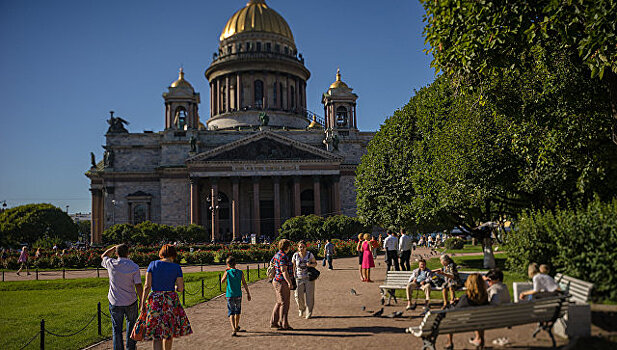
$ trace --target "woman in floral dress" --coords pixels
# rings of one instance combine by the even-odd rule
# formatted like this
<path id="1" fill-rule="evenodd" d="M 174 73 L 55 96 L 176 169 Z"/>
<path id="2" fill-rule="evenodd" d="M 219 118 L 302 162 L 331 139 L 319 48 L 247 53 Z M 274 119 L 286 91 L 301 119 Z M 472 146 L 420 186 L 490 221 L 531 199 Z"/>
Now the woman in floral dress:
<path id="1" fill-rule="evenodd" d="M 157 350 L 162 349 L 168 350 L 172 348 L 173 338 L 191 334 L 192 330 L 188 319 L 179 299 L 177 292 L 182 292 L 184 288 L 183 274 L 180 265 L 174 263 L 177 253 L 174 246 L 167 244 L 161 248 L 159 254 L 160 260 L 153 261 L 148 266 L 143 294 L 141 301 L 141 313 L 138 324 L 143 320 L 145 328 L 143 335 L 143 340 L 153 340 L 153 349 Z"/>

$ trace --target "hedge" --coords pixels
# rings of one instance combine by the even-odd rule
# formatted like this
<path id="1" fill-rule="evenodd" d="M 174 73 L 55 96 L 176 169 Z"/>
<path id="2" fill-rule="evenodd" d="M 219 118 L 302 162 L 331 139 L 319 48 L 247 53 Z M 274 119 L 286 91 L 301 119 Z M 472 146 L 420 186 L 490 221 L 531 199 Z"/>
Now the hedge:
<path id="1" fill-rule="evenodd" d="M 550 264 L 553 268 L 553 273 L 560 272 L 593 283 L 592 298 L 597 301 L 617 301 L 617 273 L 617 224 L 617 199 L 605 204 L 596 199 L 585 207 L 578 206 L 572 209 L 559 209 L 555 211 L 536 211 L 524 213 L 515 227 L 506 237 L 505 249 L 508 251 L 507 264 L 508 269 L 525 274 L 529 263 Z"/>

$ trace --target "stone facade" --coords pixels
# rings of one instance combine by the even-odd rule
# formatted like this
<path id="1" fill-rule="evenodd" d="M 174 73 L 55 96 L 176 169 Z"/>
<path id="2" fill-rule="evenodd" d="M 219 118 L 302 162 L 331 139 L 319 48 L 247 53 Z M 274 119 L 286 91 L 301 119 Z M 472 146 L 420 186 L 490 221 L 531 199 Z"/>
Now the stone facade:
<path id="1" fill-rule="evenodd" d="M 244 9 L 239 10 L 232 18 L 243 18 L 242 11 L 267 17 L 249 23 L 281 22 L 269 27 L 234 27 L 232 19 L 224 29 L 218 53 L 206 73 L 211 89 L 210 117 L 205 126 L 200 122 L 198 108 L 200 97 L 185 78 L 183 70 L 164 95 L 165 130 L 159 132 L 129 133 L 112 113 L 110 128 L 106 134 L 105 159 L 85 173 L 91 180 L 92 206 L 92 242 L 100 243 L 103 230 L 115 224 L 140 222 L 145 220 L 173 226 L 195 224 L 206 226 L 213 240 L 230 240 L 249 233 L 274 236 L 285 220 L 296 215 L 313 214 L 324 216 L 339 214 L 356 216 L 355 170 L 374 133 L 357 130 L 356 96 L 337 72 L 336 80 L 322 97 L 325 114 L 323 119 L 306 110 L 306 81 L 310 76 L 303 59 L 297 52 L 291 31 L 280 15 L 268 8 L 264 1 L 251 0 Z M 260 7 L 261 11 L 251 11 L 251 7 Z"/>

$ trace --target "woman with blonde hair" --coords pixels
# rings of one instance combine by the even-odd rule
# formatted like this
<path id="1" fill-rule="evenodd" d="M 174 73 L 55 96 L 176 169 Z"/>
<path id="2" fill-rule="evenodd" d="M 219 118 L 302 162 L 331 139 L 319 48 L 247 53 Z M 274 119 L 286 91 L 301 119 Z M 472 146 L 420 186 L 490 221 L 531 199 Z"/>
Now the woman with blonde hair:
<path id="1" fill-rule="evenodd" d="M 359 232 L 358 237 L 358 241 L 356 249 L 357 250 L 359 267 L 359 271 L 362 283 L 363 282 L 365 281 L 362 265 L 363 261 L 363 253 L 362 246 L 364 239 L 364 234 Z"/>
<path id="2" fill-rule="evenodd" d="M 147 270 L 141 303 L 141 314 L 137 325 L 142 327 L 141 320 L 145 317 L 143 336 L 143 340 L 153 340 L 153 350 L 163 349 L 168 350 L 172 348 L 173 338 L 191 334 L 192 330 L 188 319 L 179 299 L 177 291 L 181 293 L 184 289 L 183 275 L 180 265 L 175 262 L 177 258 L 177 251 L 173 245 L 164 244 L 159 252 L 160 260 L 152 261 L 149 265 Z"/>
<path id="3" fill-rule="evenodd" d="M 459 300 L 454 307 L 454 309 L 486 305 L 489 305 L 488 294 L 486 284 L 480 274 L 470 274 L 465 283 L 466 292 Z M 468 341 L 476 347 L 484 347 L 484 330 L 475 331 L 475 338 Z M 445 349 L 453 349 L 453 334 L 448 334 L 448 342 Z"/>
<path id="4" fill-rule="evenodd" d="M 362 263 L 361 267 L 363 271 L 363 281 L 372 283 L 373 282 L 370 278 L 370 269 L 375 267 L 372 252 L 372 247 L 370 241 L 370 234 L 367 233 L 363 235 L 364 240 L 362 243 L 362 250 L 363 256 Z"/>

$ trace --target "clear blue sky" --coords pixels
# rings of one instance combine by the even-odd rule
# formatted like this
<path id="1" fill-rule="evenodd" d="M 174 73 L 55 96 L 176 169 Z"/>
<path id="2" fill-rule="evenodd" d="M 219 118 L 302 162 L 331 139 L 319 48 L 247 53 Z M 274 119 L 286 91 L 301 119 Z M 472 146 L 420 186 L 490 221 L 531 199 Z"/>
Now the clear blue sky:
<path id="1" fill-rule="evenodd" d="M 208 117 L 209 89 L 203 74 L 218 46 L 218 38 L 228 18 L 246 4 L 245 0 L 208 1 L 202 0 L 149 1 L 89 0 L 1 0 L 0 5 L 0 76 L 3 80 L 0 91 L 0 201 L 6 200 L 9 207 L 32 202 L 48 202 L 73 212 L 90 212 L 89 180 L 83 175 L 90 165 L 89 153 L 93 152 L 101 159 L 109 109 L 128 120 L 130 132 L 159 131 L 165 126 L 162 94 L 176 77 L 179 66 L 184 65 L 186 77 L 201 95 L 201 117 Z M 361 130 L 378 130 L 385 119 L 409 100 L 414 90 L 426 85 L 434 79 L 434 71 L 429 67 L 430 57 L 424 54 L 422 6 L 414 0 L 367 1 L 297 0 L 267 0 L 267 4 L 281 14 L 290 25 L 299 51 L 305 56 L 306 65 L 312 74 L 307 87 L 308 108 L 322 115 L 320 96 L 334 80 L 336 69 L 340 66 L 344 81 L 358 94 L 358 123 Z"/>

